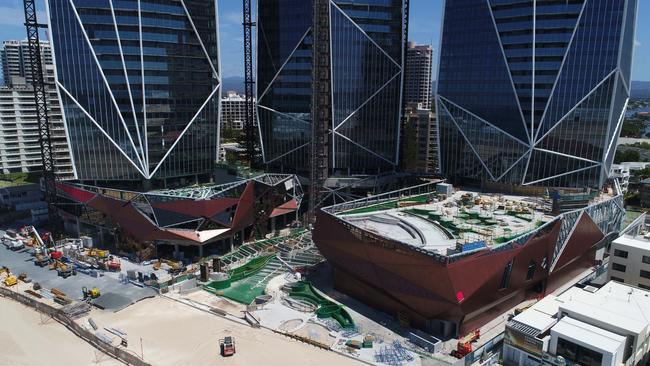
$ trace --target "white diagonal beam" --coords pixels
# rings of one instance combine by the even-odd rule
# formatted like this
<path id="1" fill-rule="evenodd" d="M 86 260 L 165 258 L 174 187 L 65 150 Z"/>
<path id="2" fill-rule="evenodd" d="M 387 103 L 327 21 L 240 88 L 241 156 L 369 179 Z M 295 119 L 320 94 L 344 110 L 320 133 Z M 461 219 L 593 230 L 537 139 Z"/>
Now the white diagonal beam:
<path id="1" fill-rule="evenodd" d="M 146 170 L 149 174 L 149 152 L 148 148 L 147 117 L 146 89 L 144 66 L 143 41 L 142 32 L 141 2 L 141 0 L 138 0 L 138 20 L 139 36 L 140 52 L 141 74 L 142 92 L 143 114 L 143 127 L 145 160 L 145 164 Z"/>
<path id="2" fill-rule="evenodd" d="M 273 162 L 298 150 L 310 144 L 312 142 L 309 142 L 305 143 L 282 154 L 270 160 L 266 161 L 267 164 Z"/>
<path id="3" fill-rule="evenodd" d="M 604 78 L 591 90 L 577 103 L 561 118 L 546 132 L 544 134 L 541 138 L 537 139 L 534 143 L 536 145 L 539 143 L 547 136 L 558 126 L 573 112 L 594 93 L 598 90 L 600 86 L 606 82 L 613 74 L 617 72 L 617 69 L 614 69 Z"/>
<path id="4" fill-rule="evenodd" d="M 589 0 L 584 0 L 583 4 L 578 17 L 576 21 L 576 24 L 567 47 L 561 63 L 555 80 L 549 95 L 544 111 L 540 120 L 540 127 L 537 131 L 533 131 L 533 141 L 540 140 L 537 138 L 539 135 L 539 130 L 541 130 L 544 124 L 546 115 L 548 111 L 549 107 L 551 103 L 554 99 L 554 95 L 556 88 L 558 84 L 564 68 L 565 63 L 572 48 L 577 31 L 579 29 L 581 20 Z"/>
<path id="5" fill-rule="evenodd" d="M 260 105 L 258 105 L 258 107 L 269 111 L 286 117 L 291 119 L 308 125 L 311 126 L 311 123 L 308 121 L 300 119 L 290 115 L 273 109 L 266 106 Z"/>
<path id="6" fill-rule="evenodd" d="M 69 0 L 69 4 L 70 4 L 73 11 L 76 19 L 82 32 L 96 65 L 99 72 L 106 88 L 106 91 L 112 100 L 113 104 L 117 111 L 118 116 L 125 130 L 126 135 L 127 135 L 134 150 L 137 152 L 137 149 L 123 117 L 119 107 L 113 94 L 109 84 L 102 69 L 97 56 L 87 33 L 79 15 L 73 0 Z M 143 162 L 138 154 L 136 154 L 141 167 L 144 166 Z"/>
<path id="7" fill-rule="evenodd" d="M 337 130 L 354 115 L 360 110 L 368 103 L 385 88 L 391 83 L 394 79 L 402 74 L 402 71 L 399 71 L 393 76 L 366 100 L 356 109 L 352 112 L 344 119 L 337 125 L 336 125 L 334 129 L 335 131 Z"/>
<path id="8" fill-rule="evenodd" d="M 395 162 L 391 161 L 375 152 L 365 147 L 354 141 L 348 137 L 338 132 L 334 131 L 334 134 L 344 139 L 358 147 L 375 156 L 391 164 L 391 165 L 395 165 Z"/>
<path id="9" fill-rule="evenodd" d="M 594 164 L 600 164 L 601 162 L 581 157 L 563 153 L 551 150 L 549 150 L 541 148 L 534 148 L 534 150 L 536 150 L 565 157 L 572 159 L 579 160 Z"/>
<path id="10" fill-rule="evenodd" d="M 140 149 L 135 151 L 142 155 L 142 160 L 146 161 L 144 156 L 143 145 L 138 120 L 136 114 L 130 83 L 123 52 L 120 35 L 114 8 L 113 4 L 113 0 L 109 0 L 109 3 L 118 45 L 119 52 L 124 74 L 126 84 L 133 116 L 133 120 L 135 125 L 137 137 Z M 148 172 L 148 166 L 144 163 L 143 169 Z"/>
<path id="11" fill-rule="evenodd" d="M 290 60 L 291 58 L 298 49 L 305 38 L 311 30 L 311 27 L 309 27 L 306 32 L 305 32 L 287 58 L 280 67 L 267 86 L 260 96 L 258 96 L 257 101 L 259 102 L 266 94 L 270 88 L 273 83 L 278 77 L 283 70 L 285 66 Z"/>
<path id="12" fill-rule="evenodd" d="M 221 82 L 220 76 L 212 62 L 212 61 L 196 28 L 192 18 L 185 4 L 184 0 L 180 0 L 185 13 L 189 20 L 193 30 L 207 59 L 212 70 L 215 78 Z"/>
<path id="13" fill-rule="evenodd" d="M 541 182 L 557 178 L 586 170 L 594 168 L 601 166 L 601 164 L 599 163 L 590 166 L 571 171 L 548 177 L 547 177 L 530 182 L 524 182 L 523 185 L 532 185 Z"/>
<path id="14" fill-rule="evenodd" d="M 342 15 L 350 21 L 364 36 L 374 45 L 393 63 L 402 71 L 402 65 L 394 60 L 390 55 L 371 38 L 362 28 L 343 11 L 340 7 L 331 0 L 330 1 L 330 5 L 336 8 L 340 13 Z"/>
<path id="15" fill-rule="evenodd" d="M 518 109 L 521 117 L 523 126 L 530 143 L 532 143 L 532 136 L 533 135 L 529 134 L 522 108 L 520 103 L 519 98 L 512 76 L 503 45 L 501 40 L 496 22 L 489 0 L 485 0 L 487 8 L 488 8 L 494 29 L 496 38 L 498 42 L 505 66 L 507 70 L 508 76 L 511 83 L 512 90 L 516 100 Z M 534 90 L 534 84 L 533 87 Z"/>
<path id="16" fill-rule="evenodd" d="M 154 170 L 150 173 L 148 178 L 153 177 L 157 171 L 162 165 L 171 152 L 173 151 L 175 147 L 181 140 L 208 103 L 212 100 L 212 98 L 216 92 L 220 89 L 220 85 L 217 86 L 210 94 L 189 122 L 185 127 L 179 136 L 168 150 L 163 157 L 159 162 Z"/>
<path id="17" fill-rule="evenodd" d="M 57 81 L 57 85 L 75 104 L 91 121 L 100 131 L 124 156 L 144 177 L 148 177 L 129 156 L 122 149 L 104 129 L 100 125 L 90 114 L 75 98 L 61 83 Z"/>
<path id="18" fill-rule="evenodd" d="M 477 158 L 486 171 L 490 176 L 493 181 L 496 181 L 495 177 L 480 156 L 473 145 L 455 120 L 453 116 L 448 109 L 444 102 L 440 103 L 441 104 L 456 128 L 466 141 L 466 142 Z"/>
<path id="19" fill-rule="evenodd" d="M 473 113 L 461 106 L 453 102 L 447 98 L 439 94 L 439 98 L 459 109 L 470 115 L 480 121 L 497 130 L 502 134 L 506 135 L 511 138 L 515 140 L 521 144 L 525 146 L 530 146 L 529 143 L 525 142 L 505 131 Z"/>

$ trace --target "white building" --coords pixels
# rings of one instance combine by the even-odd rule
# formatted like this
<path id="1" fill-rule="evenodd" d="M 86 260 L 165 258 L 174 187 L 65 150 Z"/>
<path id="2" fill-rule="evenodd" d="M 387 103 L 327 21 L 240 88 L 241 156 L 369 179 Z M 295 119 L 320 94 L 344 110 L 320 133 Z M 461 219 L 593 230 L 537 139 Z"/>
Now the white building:
<path id="1" fill-rule="evenodd" d="M 222 98 L 221 105 L 221 121 L 223 127 L 239 130 L 243 129 L 246 118 L 245 117 L 246 110 L 245 109 L 245 96 L 239 95 L 234 91 L 228 91 L 227 96 Z M 255 107 L 253 110 L 253 120 L 255 121 Z"/>
<path id="2" fill-rule="evenodd" d="M 29 57 L 29 49 L 27 40 L 17 41 L 19 40 L 7 40 L 3 42 L 2 49 L 0 49 L 0 61 L 2 69 L 2 74 L 5 84 L 14 76 L 24 77 L 28 84 L 32 83 L 32 76 Z M 40 46 L 42 61 L 43 65 L 53 65 L 51 47 L 48 41 L 41 41 Z"/>
<path id="3" fill-rule="evenodd" d="M 42 170 L 41 150 L 39 140 L 39 131 L 32 84 L 27 84 L 24 77 L 13 76 L 8 80 L 8 85 L 0 86 L 0 174 L 37 172 Z M 73 179 L 73 172 L 67 139 L 57 92 L 51 87 L 48 91 L 48 114 L 50 125 L 50 131 L 57 175 L 62 179 Z M 46 68 L 47 75 L 52 76 L 53 70 L 51 65 Z"/>
<path id="4" fill-rule="evenodd" d="M 629 236 L 622 236 L 613 241 L 611 245 L 611 255 L 608 270 L 608 280 L 612 280 L 625 283 L 645 289 L 650 291 L 650 234 L 647 233 L 643 235 Z"/>
<path id="5" fill-rule="evenodd" d="M 575 286 L 559 296 L 549 295 L 508 322 L 505 333 L 503 352 L 503 365 L 547 365 L 620 366 L 644 365 L 648 358 L 650 339 L 650 292 L 645 290 L 612 281 L 599 289 L 589 286 L 583 289 Z"/>
<path id="6" fill-rule="evenodd" d="M 623 192 L 627 192 L 629 187 L 630 183 L 637 184 L 640 182 L 638 181 L 634 181 L 633 176 L 634 172 L 644 169 L 650 163 L 646 162 L 623 162 L 619 164 L 612 164 L 610 174 L 610 178 L 618 178 L 622 188 Z"/>

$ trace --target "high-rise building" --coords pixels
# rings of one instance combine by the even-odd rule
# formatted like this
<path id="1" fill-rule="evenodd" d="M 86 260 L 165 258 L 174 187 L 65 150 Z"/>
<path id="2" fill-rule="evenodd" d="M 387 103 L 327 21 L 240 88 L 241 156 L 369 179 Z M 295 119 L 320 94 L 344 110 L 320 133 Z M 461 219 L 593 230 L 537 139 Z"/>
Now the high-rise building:
<path id="1" fill-rule="evenodd" d="M 455 182 L 564 187 L 601 187 L 608 176 L 614 155 L 628 100 L 636 19 L 637 1 L 582 0 L 560 1 L 506 1 L 456 0 L 445 3 L 437 93 L 437 106 L 442 172 Z"/>
<path id="2" fill-rule="evenodd" d="M 35 112 L 36 108 L 32 84 L 26 83 L 25 77 L 13 76 L 0 89 L 0 174 L 40 172 L 42 168 L 42 160 L 40 144 L 38 123 Z M 56 173 L 59 179 L 65 180 L 74 178 L 67 140 L 56 89 L 48 87 L 48 112 L 50 127 L 50 133 L 53 150 Z M 50 64 L 45 71 L 50 80 L 53 78 L 53 69 Z"/>
<path id="3" fill-rule="evenodd" d="M 223 128 L 228 128 L 237 130 L 241 130 L 244 128 L 246 108 L 246 103 L 245 96 L 239 95 L 234 91 L 228 91 L 227 96 L 222 98 L 221 103 L 221 124 Z"/>
<path id="4" fill-rule="evenodd" d="M 215 0 L 158 0 L 154 2 L 143 2 L 136 0 L 107 1 L 93 0 L 48 0 L 47 5 L 50 35 L 56 68 L 56 79 L 71 147 L 76 176 L 79 180 L 181 182 L 187 177 L 203 177 L 211 174 L 217 155 L 220 90 L 220 79 Z"/>
<path id="5" fill-rule="evenodd" d="M 42 163 L 38 125 L 35 112 L 35 105 L 28 45 L 27 41 L 8 40 L 3 42 L 0 57 L 4 86 L 0 87 L 0 174 L 37 172 L 42 170 Z M 40 46 L 48 94 L 48 111 L 57 177 L 65 180 L 74 178 L 67 138 L 56 88 L 50 86 L 54 86 L 54 70 L 50 45 L 48 41 L 41 41 Z"/>
<path id="6" fill-rule="evenodd" d="M 2 74 L 5 84 L 9 82 L 12 76 L 24 77 L 27 83 L 31 84 L 33 80 L 31 70 L 29 56 L 29 46 L 27 40 L 5 40 L 0 51 L 0 59 L 2 70 Z M 40 41 L 40 48 L 43 65 L 52 65 L 52 53 L 50 45 L 48 41 Z"/>
<path id="7" fill-rule="evenodd" d="M 406 106 L 404 117 L 404 124 L 402 132 L 402 168 L 407 172 L 419 174 L 432 174 L 437 172 L 438 165 L 437 152 L 438 152 L 437 141 L 436 115 L 431 110 L 421 108 L 421 103 L 411 103 Z"/>
<path id="8" fill-rule="evenodd" d="M 407 104 L 412 103 L 419 103 L 422 109 L 430 109 L 432 97 L 432 70 L 433 50 L 430 45 L 418 45 L 414 42 L 409 42 L 406 51 L 406 61 L 404 77 L 404 99 Z"/>
<path id="9" fill-rule="evenodd" d="M 400 122 L 404 36 L 404 7 L 403 0 L 380 0 L 340 1 L 332 0 L 329 7 L 331 64 L 332 126 L 328 144 L 329 166 L 333 173 L 352 174 L 374 174 L 393 170 L 399 159 L 398 145 Z M 258 6 L 257 35 L 257 113 L 264 162 L 274 171 L 308 172 L 312 125 L 311 112 L 312 84 L 312 0 L 260 0 Z"/>

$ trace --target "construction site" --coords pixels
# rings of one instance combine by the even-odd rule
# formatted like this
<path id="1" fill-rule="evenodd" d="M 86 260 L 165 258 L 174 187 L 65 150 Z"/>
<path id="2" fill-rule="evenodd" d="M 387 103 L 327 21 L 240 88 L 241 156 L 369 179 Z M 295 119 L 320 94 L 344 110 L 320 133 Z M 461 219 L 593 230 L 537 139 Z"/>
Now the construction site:
<path id="1" fill-rule="evenodd" d="M 314 244 L 309 230 L 298 228 L 277 230 L 264 239 L 233 244 L 233 250 L 221 255 L 209 255 L 196 260 L 154 259 L 138 262 L 104 249 L 90 237 L 53 239 L 53 234 L 29 225 L 0 231 L 1 296 L 26 304 L 62 324 L 102 352 L 97 351 L 93 357 L 103 359 L 115 358 L 129 364 L 213 364 L 223 357 L 231 357 L 237 365 L 263 361 L 267 364 L 345 364 L 360 361 L 373 364 L 418 365 L 431 361 L 434 350 L 440 351 L 441 343 L 428 343 L 423 333 L 420 342 L 409 341 L 409 331 L 389 316 L 363 307 L 348 307 L 335 299 L 343 294 L 330 291 L 327 265 Z M 259 341 L 269 348 L 266 356 L 260 356 Z M 453 360 L 450 356 L 439 353 L 437 357 Z M 291 350 L 292 358 L 287 360 L 286 353 Z M 190 354 L 183 350 L 198 349 Z"/>

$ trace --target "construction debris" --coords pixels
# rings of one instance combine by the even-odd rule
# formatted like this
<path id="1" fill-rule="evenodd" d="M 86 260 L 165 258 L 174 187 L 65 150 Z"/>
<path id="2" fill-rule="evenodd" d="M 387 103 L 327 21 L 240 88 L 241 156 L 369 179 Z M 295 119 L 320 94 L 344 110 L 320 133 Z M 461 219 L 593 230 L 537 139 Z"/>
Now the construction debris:
<path id="1" fill-rule="evenodd" d="M 66 305 L 61 309 L 68 317 L 72 318 L 76 318 L 80 317 L 89 313 L 91 309 L 91 305 L 85 302 L 75 302 L 77 303 Z"/>

